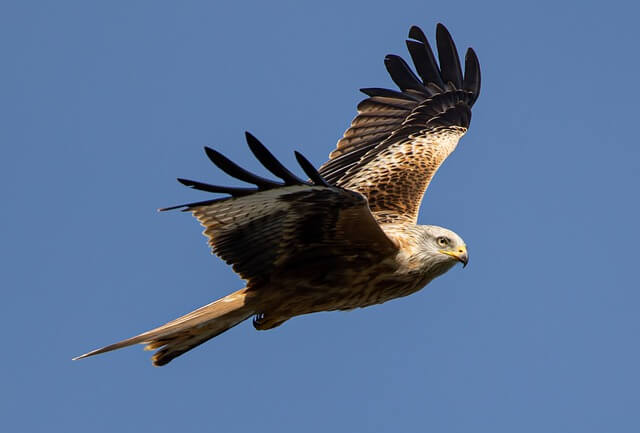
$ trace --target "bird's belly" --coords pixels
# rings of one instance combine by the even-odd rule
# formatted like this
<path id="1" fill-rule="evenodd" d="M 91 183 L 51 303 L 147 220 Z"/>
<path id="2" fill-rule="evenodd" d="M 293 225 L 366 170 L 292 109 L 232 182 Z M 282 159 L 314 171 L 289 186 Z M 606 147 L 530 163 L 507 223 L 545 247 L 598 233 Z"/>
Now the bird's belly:
<path id="1" fill-rule="evenodd" d="M 409 295 L 421 289 L 427 282 L 420 275 L 373 272 L 366 272 L 340 279 L 331 278 L 331 284 L 312 284 L 308 281 L 300 282 L 291 281 L 286 285 L 288 293 L 279 299 L 278 304 L 274 309 L 278 311 L 278 315 L 292 317 L 297 315 L 323 311 L 346 310 L 365 307 L 386 302 L 393 299 Z"/>
<path id="2" fill-rule="evenodd" d="M 346 296 L 344 306 L 335 309 L 346 309 L 361 308 L 386 302 L 393 299 L 410 295 L 421 289 L 424 285 L 417 276 L 383 276 L 379 278 L 374 278 L 364 282 L 360 285 L 353 287 L 350 291 L 350 296 Z"/>

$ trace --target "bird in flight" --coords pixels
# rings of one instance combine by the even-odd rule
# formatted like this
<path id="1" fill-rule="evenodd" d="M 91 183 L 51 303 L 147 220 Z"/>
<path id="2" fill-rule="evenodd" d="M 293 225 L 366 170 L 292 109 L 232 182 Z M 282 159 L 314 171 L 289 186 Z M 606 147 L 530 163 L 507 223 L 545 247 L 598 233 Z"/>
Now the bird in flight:
<path id="1" fill-rule="evenodd" d="M 226 187 L 178 178 L 182 184 L 195 189 L 225 196 L 163 209 L 181 209 L 192 213 L 203 226 L 213 252 L 229 264 L 246 283 L 246 287 L 152 330 L 74 358 L 79 359 L 136 344 L 146 344 L 145 350 L 157 350 L 151 359 L 154 365 L 161 366 L 252 316 L 255 329 L 262 330 L 275 328 L 294 316 L 323 311 L 346 310 L 378 304 L 414 293 L 458 263 L 468 264 L 467 248 L 462 238 L 452 231 L 441 227 L 416 224 L 419 206 L 431 179 L 469 127 L 472 107 L 480 93 L 480 70 L 477 56 L 471 48 L 467 49 L 463 72 L 455 45 L 447 29 L 439 23 L 436 30 L 437 61 L 426 37 L 419 27 L 411 27 L 407 44 L 417 75 L 400 56 L 386 55 L 384 63 L 398 90 L 379 88 L 360 89 L 368 97 L 358 104 L 358 113 L 326 163 L 317 169 L 298 152 L 294 155 L 309 180 L 301 179 L 288 170 L 252 134 L 246 134 L 249 149 L 260 163 L 279 180 L 264 178 L 242 168 L 215 150 L 205 147 L 206 156 L 223 172 L 255 187 Z"/>

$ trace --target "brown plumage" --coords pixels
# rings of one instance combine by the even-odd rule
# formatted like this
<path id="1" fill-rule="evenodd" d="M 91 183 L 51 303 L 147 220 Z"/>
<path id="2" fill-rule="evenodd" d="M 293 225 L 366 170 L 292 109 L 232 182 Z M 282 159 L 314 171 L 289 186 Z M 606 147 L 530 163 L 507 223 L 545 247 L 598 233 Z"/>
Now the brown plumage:
<path id="1" fill-rule="evenodd" d="M 381 89 L 362 89 L 369 97 L 359 104 L 357 115 L 326 163 L 317 171 L 301 154 L 295 155 L 309 179 L 305 181 L 292 174 L 254 137 L 247 133 L 249 148 L 260 162 L 282 182 L 263 178 L 243 169 L 213 149 L 205 148 L 207 155 L 216 166 L 231 176 L 257 186 L 253 188 L 224 187 L 183 179 L 178 181 L 195 189 L 229 196 L 164 209 L 182 208 L 193 213 L 203 226 L 213 252 L 229 264 L 246 282 L 246 287 L 169 323 L 131 338 L 82 355 L 77 359 L 140 343 L 150 350 L 160 349 L 152 357 L 154 365 L 162 365 L 252 316 L 255 329 L 272 329 L 294 316 L 321 311 L 346 310 L 380 303 L 415 292 L 458 262 L 468 263 L 466 247 L 458 235 L 441 227 L 415 225 L 420 202 L 432 177 L 469 126 L 472 106 L 480 91 L 480 72 L 477 59 L 472 49 L 468 50 L 463 74 L 454 43 L 444 26 L 438 25 L 436 35 L 440 68 L 422 31 L 416 27 L 411 28 L 407 44 L 420 78 L 398 56 L 386 56 L 385 65 L 400 91 Z"/>

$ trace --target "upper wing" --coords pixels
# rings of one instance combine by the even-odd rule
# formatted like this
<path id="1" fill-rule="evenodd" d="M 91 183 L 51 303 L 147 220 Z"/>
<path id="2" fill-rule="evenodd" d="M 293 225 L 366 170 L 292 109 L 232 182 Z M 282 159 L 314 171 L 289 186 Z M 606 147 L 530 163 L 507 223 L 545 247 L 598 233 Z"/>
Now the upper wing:
<path id="1" fill-rule="evenodd" d="M 233 177 L 256 185 L 258 189 L 222 187 L 179 178 L 179 182 L 203 191 L 231 194 L 227 197 L 177 206 L 161 210 L 184 207 L 184 211 L 191 211 L 205 228 L 204 234 L 208 237 L 213 251 L 233 267 L 236 272 L 251 284 L 265 282 L 282 273 L 304 271 L 308 279 L 322 278 L 332 271 L 339 271 L 340 267 L 352 268 L 354 260 L 380 259 L 397 251 L 395 244 L 386 236 L 373 217 L 367 205 L 367 199 L 359 193 L 328 185 L 308 161 L 296 152 L 297 160 L 311 180 L 303 181 L 290 172 L 254 137 L 247 133 L 247 141 L 252 152 L 267 169 L 285 182 L 281 183 L 260 177 L 241 168 L 216 151 L 205 147 L 207 154 L 214 164 Z"/>
<path id="2" fill-rule="evenodd" d="M 368 198 L 370 208 L 379 222 L 402 220 L 415 222 L 422 197 L 431 179 L 441 164 L 455 148 L 459 139 L 466 131 L 470 122 L 472 106 L 480 93 L 480 69 L 476 55 L 470 47 L 466 53 L 464 77 L 453 40 L 444 26 L 438 23 L 436 34 L 439 62 L 439 68 L 424 33 L 416 26 L 410 29 L 407 45 L 420 79 L 412 71 L 403 59 L 394 55 L 385 56 L 385 67 L 401 91 L 376 88 L 361 89 L 369 97 L 358 104 L 358 114 L 319 172 L 329 183 L 362 193 Z"/>

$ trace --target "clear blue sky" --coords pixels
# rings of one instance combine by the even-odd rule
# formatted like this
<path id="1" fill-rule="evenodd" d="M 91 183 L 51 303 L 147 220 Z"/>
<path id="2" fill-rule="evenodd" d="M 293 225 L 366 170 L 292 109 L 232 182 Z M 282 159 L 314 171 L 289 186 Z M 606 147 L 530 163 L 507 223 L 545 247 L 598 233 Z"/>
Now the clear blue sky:
<path id="1" fill-rule="evenodd" d="M 639 10 L 629 2 L 526 2 L 457 1 L 355 2 L 235 2 L 231 7 L 209 2 L 3 2 L 0 6 L 0 93 L 1 285 L 0 322 L 3 332 L 0 404 L 1 430 L 9 432 L 426 432 L 640 432 L 640 374 L 638 265 L 640 158 L 637 130 Z M 256 332 L 248 322 L 161 368 L 152 368 L 148 354 L 137 347 L 74 363 L 71 357 L 162 323 L 242 286 L 242 282 L 218 259 L 210 255 L 198 223 L 185 213 L 157 213 L 155 208 L 207 197 L 174 181 L 181 176 L 222 184 L 227 180 L 205 158 L 201 147 L 209 144 L 251 168 L 257 168 L 243 142 L 243 130 L 250 130 L 290 166 L 296 148 L 319 166 L 353 117 L 360 87 L 393 86 L 382 64 L 385 53 L 407 54 L 403 43 L 410 25 L 419 24 L 431 39 L 438 21 L 447 24 L 460 50 L 472 45 L 480 58 L 484 82 L 468 133 L 432 183 L 419 222 L 449 226 L 464 237 L 472 256 L 468 268 L 457 267 L 416 295 L 364 310 L 299 317 L 271 332 Z"/>

